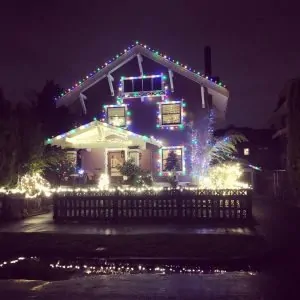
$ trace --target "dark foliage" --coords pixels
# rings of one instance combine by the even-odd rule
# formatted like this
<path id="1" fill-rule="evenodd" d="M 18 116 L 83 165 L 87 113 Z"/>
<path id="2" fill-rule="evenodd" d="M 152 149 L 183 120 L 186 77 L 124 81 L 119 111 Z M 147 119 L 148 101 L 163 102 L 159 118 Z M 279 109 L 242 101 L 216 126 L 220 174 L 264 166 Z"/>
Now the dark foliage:
<path id="1" fill-rule="evenodd" d="M 48 81 L 40 93 L 35 93 L 33 99 L 25 103 L 23 102 L 13 106 L 11 102 L 6 99 L 0 90 L 0 185 L 6 185 L 10 186 L 16 184 L 18 176 L 22 175 L 27 172 L 43 171 L 52 170 L 54 165 L 60 161 L 65 159 L 65 155 L 61 151 L 61 150 L 44 146 L 44 141 L 47 137 L 55 135 L 62 131 L 65 131 L 71 128 L 73 123 L 73 117 L 66 108 L 57 109 L 55 105 L 54 98 L 60 92 L 60 88 L 52 81 Z"/>
<path id="2" fill-rule="evenodd" d="M 129 185 L 136 186 L 151 186 L 153 183 L 153 179 L 150 173 L 149 172 L 142 169 L 140 167 L 136 165 L 132 159 L 127 160 L 129 161 L 124 162 L 124 164 L 120 166 L 119 167 L 120 172 L 122 175 L 127 177 L 127 178 L 124 183 Z"/>

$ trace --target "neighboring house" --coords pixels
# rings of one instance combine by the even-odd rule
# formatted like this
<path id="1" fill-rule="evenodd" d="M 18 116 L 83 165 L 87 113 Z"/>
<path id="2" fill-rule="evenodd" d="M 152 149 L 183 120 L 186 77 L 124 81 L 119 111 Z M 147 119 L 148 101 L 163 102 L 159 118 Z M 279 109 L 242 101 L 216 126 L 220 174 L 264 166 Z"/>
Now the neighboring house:
<path id="1" fill-rule="evenodd" d="M 273 137 L 273 139 L 277 140 L 282 146 L 282 158 L 283 168 L 286 169 L 287 159 L 287 155 L 288 133 L 288 103 L 291 99 L 299 99 L 299 101 L 297 100 L 294 103 L 300 102 L 300 79 L 293 79 L 288 81 L 287 81 L 280 93 L 279 98 L 276 109 L 274 111 L 270 119 L 271 128 L 275 130 Z M 291 110 L 296 111 L 296 106 Z"/>
<path id="2" fill-rule="evenodd" d="M 137 42 L 120 53 L 62 94 L 56 101 L 58 107 L 63 105 L 76 107 L 80 103 L 85 118 L 91 120 L 96 116 L 93 121 L 58 136 L 48 139 L 47 143 L 71 150 L 70 155 L 80 151 L 81 169 L 91 177 L 97 177 L 101 172 L 109 175 L 112 182 L 118 182 L 122 179 L 117 167 L 131 157 L 136 164 L 149 171 L 157 180 L 170 173 L 166 168 L 166 162 L 170 153 L 175 154 L 178 160 L 177 173 L 181 181 L 190 181 L 191 162 L 189 152 L 190 140 L 189 135 L 191 123 L 199 129 L 207 130 L 207 122 L 209 110 L 214 107 L 218 120 L 224 120 L 229 93 L 225 86 L 215 77 L 211 77 L 210 51 L 206 47 L 205 73 L 201 73 L 147 46 Z M 191 98 L 175 92 L 175 85 L 181 81 L 174 74 L 181 75 L 195 85 L 188 90 L 195 88 L 198 96 Z M 103 86 L 103 79 L 108 80 L 108 85 L 113 102 L 103 93 L 98 95 L 94 87 L 99 84 Z M 153 61 L 159 71 L 153 72 Z M 103 115 L 99 117 L 99 106 L 103 111 Z M 129 74 L 125 77 L 120 71 L 121 66 L 124 73 Z M 132 64 L 134 58 L 136 67 Z M 126 69 L 127 64 L 131 65 Z"/>
<path id="3" fill-rule="evenodd" d="M 238 133 L 244 135 L 248 141 L 239 143 L 236 145 L 237 149 L 236 157 L 246 165 L 250 165 L 258 168 L 264 170 L 276 170 L 282 168 L 282 163 L 280 158 L 282 151 L 281 145 L 278 140 L 274 140 L 273 137 L 276 131 L 273 129 L 256 129 L 245 127 L 238 127 L 230 126 L 228 128 L 216 131 L 215 135 L 220 136 L 231 133 Z"/>

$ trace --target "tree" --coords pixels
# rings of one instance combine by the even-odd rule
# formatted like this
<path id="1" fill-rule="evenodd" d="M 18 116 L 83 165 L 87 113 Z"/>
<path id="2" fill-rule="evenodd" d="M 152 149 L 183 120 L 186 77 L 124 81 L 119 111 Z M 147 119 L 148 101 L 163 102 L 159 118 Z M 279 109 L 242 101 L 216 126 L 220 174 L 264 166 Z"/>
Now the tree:
<path id="1" fill-rule="evenodd" d="M 130 160 L 125 161 L 123 165 L 118 166 L 118 168 L 122 176 L 126 176 L 127 180 L 124 182 L 130 185 L 137 186 L 151 186 L 153 182 L 153 178 L 149 172 L 142 169 L 138 166 L 135 164 L 133 159 L 128 159 Z"/>
<path id="2" fill-rule="evenodd" d="M 167 171 L 180 171 L 180 165 L 178 157 L 176 153 L 173 150 L 169 152 L 167 158 L 166 157 L 166 162 L 164 168 Z"/>
<path id="3" fill-rule="evenodd" d="M 5 99 L 0 89 L 0 185 L 16 185 L 18 178 L 26 173 L 43 172 L 47 170 L 51 170 L 56 163 L 62 162 L 65 158 L 61 150 L 47 147 L 43 144 L 45 139 L 62 131 L 66 131 L 73 126 L 73 117 L 66 108 L 56 109 L 54 98 L 58 95 L 60 88 L 50 80 L 40 93 L 34 93 L 34 99 L 28 102 L 21 102 L 13 107 L 11 103 Z"/>
<path id="4" fill-rule="evenodd" d="M 33 97 L 31 100 L 33 108 L 33 112 L 38 118 L 38 120 L 42 127 L 44 138 L 49 137 L 55 136 L 61 133 L 72 129 L 75 122 L 75 116 L 71 114 L 69 110 L 64 106 L 57 108 L 56 104 L 54 99 L 60 94 L 62 90 L 59 85 L 55 84 L 53 80 L 47 81 L 43 89 L 39 92 L 35 92 Z"/>
<path id="5" fill-rule="evenodd" d="M 222 163 L 226 161 L 230 161 L 234 159 L 234 155 L 237 151 L 236 145 L 241 142 L 247 141 L 247 139 L 244 135 L 237 133 L 231 133 L 227 134 L 220 138 L 216 138 L 213 136 L 214 114 L 213 110 L 211 110 L 206 125 L 201 123 L 201 126 L 195 127 L 191 126 L 191 138 L 190 142 L 191 148 L 191 165 L 193 178 L 195 183 L 198 185 L 199 177 L 203 178 L 203 177 L 207 176 L 209 168 L 216 164 Z"/>

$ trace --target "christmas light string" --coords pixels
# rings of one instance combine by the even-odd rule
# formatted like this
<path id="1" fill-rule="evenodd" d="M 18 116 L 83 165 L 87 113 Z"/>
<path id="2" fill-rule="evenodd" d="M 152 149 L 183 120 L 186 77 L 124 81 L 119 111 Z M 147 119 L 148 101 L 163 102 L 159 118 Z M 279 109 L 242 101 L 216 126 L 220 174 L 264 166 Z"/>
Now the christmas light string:
<path id="1" fill-rule="evenodd" d="M 109 128 L 116 128 L 116 127 L 105 122 L 98 121 L 95 117 L 94 119 L 95 120 L 91 122 L 73 129 L 63 134 L 59 135 L 55 137 L 49 138 L 46 139 L 46 144 L 52 144 L 54 139 L 59 140 L 68 137 L 70 137 L 75 134 L 83 130 L 93 126 L 98 126 L 96 125 L 100 124 Z M 161 145 L 162 145 L 162 141 L 159 140 L 152 136 L 148 137 L 147 135 L 142 136 L 131 131 L 127 130 L 124 128 L 118 127 L 118 130 L 128 134 L 130 137 L 130 135 L 143 138 L 146 141 L 157 143 Z M 130 112 L 128 116 L 129 118 L 130 114 Z"/>
<path id="2" fill-rule="evenodd" d="M 137 41 L 133 44 L 125 49 L 121 52 L 117 54 L 100 67 L 99 67 L 87 75 L 76 83 L 70 88 L 62 92 L 59 97 L 55 98 L 55 100 L 58 100 L 71 92 L 82 85 L 85 81 L 93 77 L 99 72 L 106 68 L 113 62 L 119 59 L 129 51 L 133 49 L 133 48 L 137 46 L 141 46 L 148 50 L 153 52 L 153 55 L 155 55 L 159 56 L 169 62 L 175 63 L 178 66 L 183 70 L 192 72 L 195 75 L 201 77 L 210 81 L 218 86 L 226 88 L 226 85 L 225 85 L 221 82 L 216 81 L 216 80 L 205 75 L 186 65 L 181 63 L 177 60 L 175 60 L 159 51 L 151 48 L 145 44 L 141 43 Z"/>
<path id="3" fill-rule="evenodd" d="M 159 75 L 148 75 L 136 76 L 126 77 L 122 76 L 120 81 L 118 90 L 119 90 L 117 98 L 117 103 L 123 103 L 124 99 L 137 98 L 142 98 L 142 102 L 146 97 L 148 100 L 152 100 L 152 97 L 158 97 L 162 98 L 163 101 L 165 97 L 169 95 L 169 90 L 167 85 L 166 84 L 167 76 L 162 73 Z M 159 89 L 152 89 L 140 91 L 136 91 L 128 92 L 130 91 L 125 91 L 124 86 L 124 82 L 127 80 L 152 79 L 155 78 L 161 78 L 162 82 L 161 88 Z"/>

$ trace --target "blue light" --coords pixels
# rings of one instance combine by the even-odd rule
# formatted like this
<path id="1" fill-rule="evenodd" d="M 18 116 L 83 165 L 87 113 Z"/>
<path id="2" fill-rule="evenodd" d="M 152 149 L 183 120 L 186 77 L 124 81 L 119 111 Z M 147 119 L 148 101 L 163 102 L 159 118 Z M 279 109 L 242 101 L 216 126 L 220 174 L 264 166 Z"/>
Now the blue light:
<path id="1" fill-rule="evenodd" d="M 83 175 L 84 174 L 84 170 L 83 169 L 79 169 L 78 172 L 79 175 Z"/>

